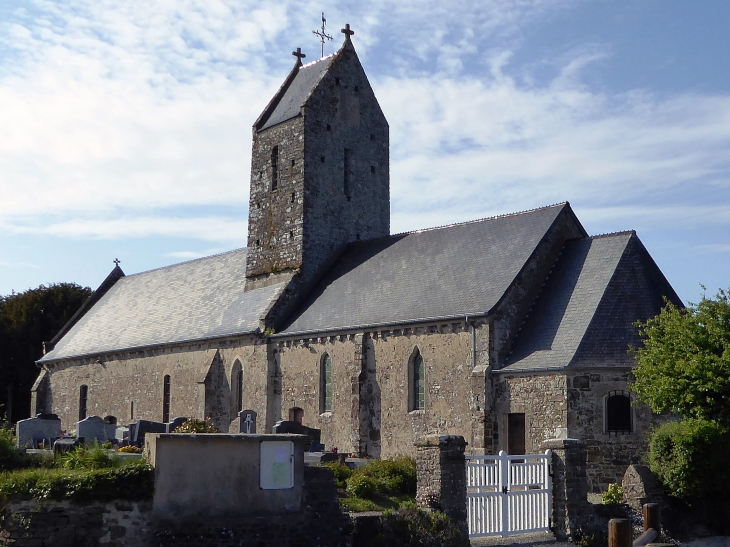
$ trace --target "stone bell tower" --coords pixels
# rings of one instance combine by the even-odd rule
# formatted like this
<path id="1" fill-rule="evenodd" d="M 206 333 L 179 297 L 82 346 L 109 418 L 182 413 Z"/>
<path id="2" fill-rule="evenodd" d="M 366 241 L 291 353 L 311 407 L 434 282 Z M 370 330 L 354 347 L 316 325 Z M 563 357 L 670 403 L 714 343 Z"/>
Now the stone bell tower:
<path id="1" fill-rule="evenodd" d="M 349 243 L 388 236 L 390 223 L 389 182 L 389 127 L 352 44 L 352 32 L 346 24 L 344 44 L 336 53 L 308 64 L 302 64 L 303 53 L 297 48 L 295 66 L 277 93 L 254 124 L 248 234 L 247 290 L 282 282 L 289 282 L 288 290 L 293 299 L 310 288 Z"/>

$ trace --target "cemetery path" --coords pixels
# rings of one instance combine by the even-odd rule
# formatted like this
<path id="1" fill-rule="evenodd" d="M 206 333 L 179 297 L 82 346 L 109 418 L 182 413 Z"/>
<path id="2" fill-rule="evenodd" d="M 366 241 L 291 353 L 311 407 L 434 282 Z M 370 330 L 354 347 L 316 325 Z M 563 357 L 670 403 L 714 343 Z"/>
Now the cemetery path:
<path id="1" fill-rule="evenodd" d="M 559 541 L 551 533 L 539 532 L 541 533 L 522 534 L 505 538 L 499 537 L 489 537 L 471 538 L 470 540 L 472 547 L 512 546 L 527 547 L 576 547 L 568 541 Z"/>

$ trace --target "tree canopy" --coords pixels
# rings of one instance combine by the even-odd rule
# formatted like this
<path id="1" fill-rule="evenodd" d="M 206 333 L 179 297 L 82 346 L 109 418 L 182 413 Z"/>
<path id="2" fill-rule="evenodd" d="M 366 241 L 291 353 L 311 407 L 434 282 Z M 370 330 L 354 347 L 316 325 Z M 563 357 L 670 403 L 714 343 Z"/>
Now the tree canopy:
<path id="1" fill-rule="evenodd" d="M 24 292 L 0 297 L 0 383 L 3 387 L 0 391 L 0 416 L 12 406 L 13 412 L 11 417 L 13 421 L 29 416 L 30 404 L 30 390 L 40 370 L 34 364 L 42 355 L 42 343 L 52 339 L 92 293 L 91 288 L 85 288 L 73 283 L 58 283 L 31 289 Z"/>
<path id="2" fill-rule="evenodd" d="M 688 418 L 712 421 L 726 427 L 730 425 L 730 300 L 727 292 L 720 290 L 714 298 L 704 298 L 697 304 L 691 304 L 686 308 L 679 308 L 668 302 L 658 316 L 638 325 L 644 346 L 636 350 L 637 365 L 634 369 L 635 381 L 632 386 L 640 401 L 647 403 L 655 413 L 669 412 Z"/>

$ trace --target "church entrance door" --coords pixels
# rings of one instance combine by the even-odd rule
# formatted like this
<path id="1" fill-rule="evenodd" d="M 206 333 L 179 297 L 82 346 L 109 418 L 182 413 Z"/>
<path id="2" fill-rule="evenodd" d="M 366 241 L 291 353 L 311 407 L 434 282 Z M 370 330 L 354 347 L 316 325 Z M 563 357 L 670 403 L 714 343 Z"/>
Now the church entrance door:
<path id="1" fill-rule="evenodd" d="M 525 454 L 525 413 L 510 413 L 508 416 L 508 455 L 521 455 Z"/>

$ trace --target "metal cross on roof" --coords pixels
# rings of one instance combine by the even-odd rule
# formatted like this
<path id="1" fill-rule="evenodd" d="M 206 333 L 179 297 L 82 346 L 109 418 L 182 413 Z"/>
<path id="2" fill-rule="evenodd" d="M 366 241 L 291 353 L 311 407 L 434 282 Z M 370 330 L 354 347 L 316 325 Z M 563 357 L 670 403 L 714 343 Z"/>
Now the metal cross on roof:
<path id="1" fill-rule="evenodd" d="M 117 258 L 115 258 L 113 262 L 114 262 L 116 266 L 119 266 L 120 262 L 121 261 Z"/>
<path id="2" fill-rule="evenodd" d="M 350 36 L 354 35 L 354 30 L 353 32 L 350 28 L 349 22 L 348 24 L 346 24 L 344 29 L 341 29 L 341 33 L 345 34 L 346 35 L 346 39 L 348 39 L 351 37 Z"/>
<path id="3" fill-rule="evenodd" d="M 326 20 L 322 11 L 322 20 L 321 31 L 312 31 L 315 35 L 319 36 L 322 46 L 322 50 L 321 56 L 324 57 L 324 46 L 325 40 L 333 40 L 333 37 L 325 32 Z"/>
<path id="4" fill-rule="evenodd" d="M 298 63 L 302 64 L 301 63 L 301 59 L 306 57 L 306 55 L 305 54 L 301 52 L 301 48 L 296 48 L 298 49 L 294 52 L 292 52 L 292 55 L 297 57 L 298 59 Z"/>

